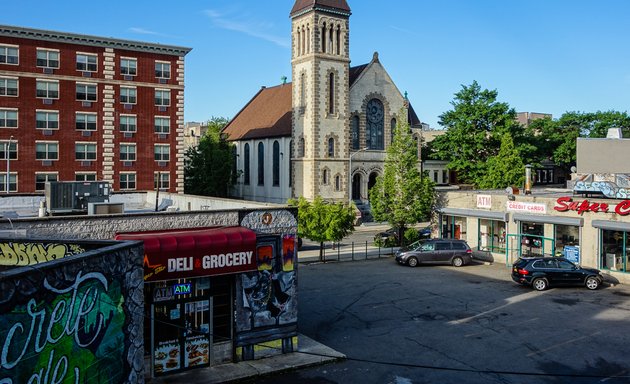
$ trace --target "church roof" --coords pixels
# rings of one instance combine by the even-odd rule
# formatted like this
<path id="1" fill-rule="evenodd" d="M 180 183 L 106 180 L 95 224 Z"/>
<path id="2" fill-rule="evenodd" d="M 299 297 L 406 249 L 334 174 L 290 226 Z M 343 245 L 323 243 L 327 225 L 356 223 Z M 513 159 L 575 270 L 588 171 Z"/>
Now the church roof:
<path id="1" fill-rule="evenodd" d="M 290 83 L 268 88 L 263 87 L 223 129 L 223 133 L 227 134 L 230 141 L 272 137 L 290 136 L 292 132 L 292 84 Z"/>
<path id="2" fill-rule="evenodd" d="M 292 82 L 272 87 L 262 87 L 257 93 L 236 115 L 224 128 L 222 132 L 228 135 L 228 141 L 246 140 L 250 139 L 291 136 L 292 132 Z M 349 75 L 350 86 L 352 86 L 369 64 L 358 65 L 350 68 Z M 410 126 L 414 127 L 422 123 L 411 105 L 408 106 L 408 119 Z"/>
<path id="3" fill-rule="evenodd" d="M 305 12 L 315 8 L 322 10 L 328 10 L 334 12 L 341 12 L 345 14 L 349 15 L 351 11 L 346 1 L 347 0 L 296 0 L 296 1 L 290 13 L 291 16 L 294 16 L 295 14 Z"/>

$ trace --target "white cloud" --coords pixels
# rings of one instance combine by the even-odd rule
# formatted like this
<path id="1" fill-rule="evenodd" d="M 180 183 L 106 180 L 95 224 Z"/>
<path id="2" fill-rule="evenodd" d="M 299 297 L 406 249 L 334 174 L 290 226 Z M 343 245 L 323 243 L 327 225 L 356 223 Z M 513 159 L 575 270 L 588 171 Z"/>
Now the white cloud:
<path id="1" fill-rule="evenodd" d="M 132 27 L 128 29 L 130 30 L 128 31 L 139 34 L 154 35 L 161 35 L 160 33 L 153 31 L 148 30 L 143 28 L 137 27 Z"/>
<path id="2" fill-rule="evenodd" d="M 252 20 L 237 20 L 233 18 L 230 18 L 215 10 L 207 9 L 203 11 L 209 18 L 215 27 L 242 33 L 250 36 L 271 42 L 279 46 L 287 48 L 290 47 L 290 43 L 289 38 L 277 36 L 267 32 L 272 29 L 273 24 Z"/>

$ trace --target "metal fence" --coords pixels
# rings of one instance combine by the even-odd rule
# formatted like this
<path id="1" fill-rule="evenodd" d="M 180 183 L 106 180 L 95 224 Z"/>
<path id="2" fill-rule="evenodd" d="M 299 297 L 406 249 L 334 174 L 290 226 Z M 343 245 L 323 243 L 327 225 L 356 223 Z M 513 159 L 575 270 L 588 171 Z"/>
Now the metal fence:
<path id="1" fill-rule="evenodd" d="M 366 242 L 357 243 L 353 242 L 349 243 L 325 243 L 322 252 L 322 260 L 320 260 L 320 251 L 319 246 L 315 246 L 303 247 L 303 249 L 298 251 L 298 262 L 331 261 L 352 261 L 374 259 L 392 257 L 395 253 L 398 247 L 384 247 L 376 246 L 367 240 Z"/>

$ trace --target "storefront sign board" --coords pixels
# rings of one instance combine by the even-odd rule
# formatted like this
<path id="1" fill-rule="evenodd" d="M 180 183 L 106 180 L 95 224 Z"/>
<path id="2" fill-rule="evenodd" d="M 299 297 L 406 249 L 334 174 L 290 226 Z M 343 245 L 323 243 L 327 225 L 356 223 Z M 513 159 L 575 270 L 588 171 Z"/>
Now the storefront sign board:
<path id="1" fill-rule="evenodd" d="M 515 212 L 523 212 L 539 214 L 545 214 L 547 213 L 545 204 L 533 203 L 522 202 L 514 201 L 507 201 L 507 210 Z"/>
<path id="2" fill-rule="evenodd" d="M 478 195 L 476 196 L 477 204 L 477 208 L 483 208 L 490 209 L 491 207 L 492 200 L 491 199 L 491 195 Z"/>
<path id="3" fill-rule="evenodd" d="M 564 257 L 568 260 L 576 264 L 580 264 L 580 256 L 579 247 L 577 246 L 565 246 L 564 249 Z"/>
<path id="4" fill-rule="evenodd" d="M 566 196 L 558 198 L 554 207 L 554 210 L 561 212 L 574 211 L 581 215 L 585 212 L 602 213 L 615 213 L 622 216 L 630 215 L 630 200 L 624 200 L 613 205 L 602 202 L 591 202 L 588 200 L 574 201 L 572 197 Z"/>

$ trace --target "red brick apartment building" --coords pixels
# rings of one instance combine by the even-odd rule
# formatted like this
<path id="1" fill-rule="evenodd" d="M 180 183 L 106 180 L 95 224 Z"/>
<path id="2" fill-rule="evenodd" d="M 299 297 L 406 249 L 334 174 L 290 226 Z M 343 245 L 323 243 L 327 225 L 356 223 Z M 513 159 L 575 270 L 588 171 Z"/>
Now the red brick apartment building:
<path id="1" fill-rule="evenodd" d="M 7 175 L 9 193 L 43 193 L 46 181 L 83 181 L 102 180 L 110 182 L 114 191 L 137 191 L 154 190 L 158 182 L 162 190 L 184 193 L 184 57 L 190 48 L 0 25 L 0 193 L 7 194 Z"/>

